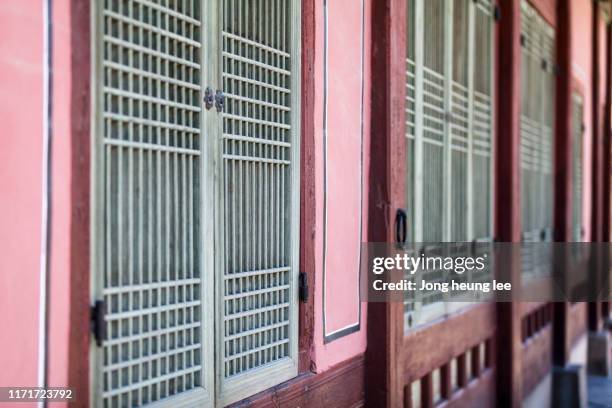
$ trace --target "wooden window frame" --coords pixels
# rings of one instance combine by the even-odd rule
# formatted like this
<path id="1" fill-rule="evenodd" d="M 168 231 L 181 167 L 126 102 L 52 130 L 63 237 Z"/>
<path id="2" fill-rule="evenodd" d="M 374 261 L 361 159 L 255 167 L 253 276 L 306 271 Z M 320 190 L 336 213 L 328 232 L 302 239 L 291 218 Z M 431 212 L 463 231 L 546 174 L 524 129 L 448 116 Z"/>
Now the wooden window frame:
<path id="1" fill-rule="evenodd" d="M 300 272 L 305 273 L 307 286 L 309 290 L 308 298 L 299 304 L 298 375 L 311 371 L 313 367 L 311 352 L 314 341 L 314 323 L 315 315 L 314 311 L 316 259 L 316 243 L 314 239 L 316 220 L 316 180 L 315 163 L 316 159 L 315 134 L 315 29 L 316 20 L 315 0 L 303 0 L 301 16 L 302 21 L 301 68 L 301 144 L 300 221 Z"/>
<path id="2" fill-rule="evenodd" d="M 243 11 L 232 10 L 231 4 L 210 2 L 208 15 L 213 18 L 209 26 L 209 36 L 203 38 L 210 43 L 208 54 L 212 68 L 207 83 L 227 93 L 226 116 L 216 115 L 212 121 L 215 130 L 227 137 L 229 132 L 241 134 L 240 122 L 252 115 L 243 113 L 239 97 L 262 98 L 247 92 L 240 82 L 221 74 L 230 73 L 242 77 L 242 69 L 234 71 L 233 62 L 248 56 L 240 49 L 249 44 L 287 52 L 283 57 L 272 57 L 270 53 L 253 54 L 249 58 L 265 65 L 277 65 L 281 59 L 289 63 L 283 76 L 287 81 L 285 85 L 269 77 L 272 68 L 254 69 L 267 78 L 250 77 L 262 82 L 271 81 L 289 92 L 286 106 L 290 107 L 289 121 L 281 124 L 291 126 L 285 133 L 290 146 L 286 148 L 286 166 L 265 166 L 266 175 L 259 177 L 260 187 L 271 192 L 272 196 L 260 209 L 272 208 L 259 228 L 262 234 L 268 234 L 271 241 L 263 244 L 264 251 L 270 247 L 273 260 L 283 251 L 287 254 L 283 266 L 289 268 L 280 275 L 288 287 L 282 289 L 278 272 L 268 274 L 275 283 L 279 296 L 286 296 L 286 306 L 279 306 L 280 298 L 271 297 L 275 310 L 282 310 L 287 332 L 280 331 L 284 356 L 270 361 L 260 361 L 242 372 L 240 359 L 235 359 L 234 373 L 225 361 L 232 343 L 226 336 L 233 326 L 223 323 L 228 316 L 226 292 L 231 285 L 243 291 L 245 286 L 240 281 L 248 280 L 257 286 L 257 280 L 252 277 L 232 279 L 232 274 L 226 271 L 225 261 L 232 253 L 238 257 L 230 262 L 236 272 L 249 272 L 253 267 L 248 265 L 248 247 L 254 239 L 245 237 L 236 229 L 231 233 L 225 228 L 231 223 L 248 224 L 241 214 L 244 201 L 252 192 L 240 186 L 257 173 L 242 165 L 258 160 L 254 144 L 252 153 L 245 154 L 244 142 L 238 143 L 244 147 L 232 147 L 225 143 L 218 143 L 217 148 L 223 159 L 216 163 L 221 180 L 231 173 L 226 166 L 232 169 L 235 187 L 233 199 L 227 190 L 216 198 L 220 216 L 215 225 L 214 284 L 216 288 L 214 350 L 217 404 L 228 405 L 295 378 L 298 374 L 299 314 L 300 225 L 301 159 L 300 155 L 301 139 L 301 18 L 302 4 L 297 0 L 291 0 L 281 5 L 271 3 L 267 16 L 279 19 L 279 5 L 285 14 L 284 29 L 281 20 L 275 21 L 279 25 L 275 31 L 259 33 L 263 36 L 256 41 L 257 27 L 250 27 L 253 36 L 239 33 L 248 26 L 248 5 L 244 2 L 239 4 Z M 275 108 L 267 108 L 269 116 L 265 117 L 267 130 L 283 120 L 272 115 Z M 281 217 L 276 220 L 280 226 L 282 217 L 288 219 L 288 232 L 272 227 L 274 214 Z M 283 103 L 274 92 L 261 100 L 266 102 Z M 256 347 L 248 346 L 244 353 L 257 358 Z M 278 159 L 279 149 L 275 148 L 264 154 Z M 241 161 L 227 160 L 228 155 L 244 155 Z M 258 317 L 268 316 L 262 304 Z M 230 251 L 227 243 L 234 243 L 237 252 Z M 279 183 L 288 183 L 289 189 L 279 188 Z M 264 261 L 268 268 L 280 265 Z M 286 39 L 279 41 L 279 33 L 285 33 Z M 250 341 L 237 341 L 238 347 Z M 261 339 L 261 334 L 255 334 L 254 341 Z M 231 204 L 233 211 L 222 208 Z M 239 307 L 242 302 L 238 301 L 231 306 Z M 243 40 L 236 33 L 250 38 Z M 270 336 L 275 336 L 275 331 L 268 331 Z M 278 43 L 270 42 L 276 36 Z M 226 40 L 226 35 L 231 36 L 232 40 Z M 249 336 L 245 329 L 241 334 Z M 271 131 L 278 137 L 277 131 Z M 273 244 L 276 239 L 276 251 Z"/>
<path id="3" fill-rule="evenodd" d="M 70 272 L 69 293 L 71 307 L 70 312 L 71 329 L 68 338 L 68 355 L 67 370 L 68 382 L 78 395 L 80 400 L 91 402 L 90 369 L 91 362 L 90 347 L 92 339 L 90 323 L 90 308 L 91 290 L 90 286 L 91 260 L 90 246 L 91 138 L 91 126 L 95 123 L 90 102 L 92 97 L 95 80 L 92 76 L 92 9 L 90 1 L 72 1 L 69 6 L 71 15 L 70 36 L 72 51 L 70 58 L 72 86 L 71 90 L 72 102 L 71 106 L 70 137 L 71 154 L 70 158 L 71 188 Z M 316 223 L 315 174 L 314 110 L 315 94 L 315 0 L 303 0 L 301 16 L 302 28 L 301 79 L 302 93 L 301 97 L 300 176 L 300 245 L 299 258 L 300 272 L 305 272 L 310 293 L 306 301 L 299 302 L 298 356 L 298 376 L 294 385 L 316 383 L 312 374 L 314 367 L 311 354 L 314 336 L 315 244 L 313 237 Z M 345 368 L 357 373 L 363 371 L 363 358 L 358 358 L 350 361 Z M 272 390 L 258 394 L 259 401 L 265 401 Z"/>
<path id="4" fill-rule="evenodd" d="M 439 37 L 443 62 L 440 76 L 442 95 L 440 104 L 432 108 L 433 90 L 431 68 L 426 65 L 429 46 L 425 37 L 427 33 L 421 14 L 427 15 L 426 1 L 412 0 L 415 16 L 407 15 L 407 110 L 407 144 L 408 164 L 406 185 L 410 185 L 406 201 L 410 223 L 409 242 L 419 244 L 431 241 L 424 232 L 426 224 L 424 213 L 436 200 L 425 192 L 437 188 L 442 199 L 439 235 L 439 242 L 492 242 L 494 237 L 495 157 L 495 134 L 496 113 L 494 108 L 495 94 L 495 39 L 494 2 L 482 1 L 443 1 L 440 19 L 443 23 Z M 405 332 L 416 330 L 421 326 L 464 310 L 469 304 L 449 301 L 451 294 L 446 293 L 441 300 L 424 305 L 423 297 L 418 293 L 404 304 L 413 306 L 404 315 Z M 437 130 L 442 139 L 440 143 L 442 183 L 435 186 L 424 181 L 429 169 L 424 158 L 426 148 L 436 148 L 437 143 L 432 141 L 432 121 L 442 121 L 442 129 Z M 482 172 L 475 169 L 479 160 L 487 160 L 486 182 L 482 183 Z M 476 76 L 487 71 L 486 95 L 478 88 L 486 84 Z M 484 70 L 477 57 L 484 52 L 490 63 Z M 490 38 L 484 41 L 476 34 L 489 29 Z M 451 113 L 446 117 L 436 117 L 435 108 Z M 483 197 L 482 193 L 488 194 L 486 208 L 478 206 Z M 457 43 L 457 27 L 462 28 L 464 37 Z M 456 10 L 460 10 L 463 20 L 456 25 Z M 457 61 L 466 63 L 457 73 Z M 479 223 L 484 218 L 488 219 L 485 224 L 486 232 Z M 463 179 L 456 180 L 455 176 L 462 171 Z M 472 279 L 472 272 L 466 272 L 467 280 Z M 454 212 L 454 208 L 462 208 L 458 215 Z M 456 162 L 460 164 L 459 171 L 454 168 Z M 456 44 L 461 47 L 458 54 L 455 48 Z M 464 223 L 454 221 L 465 217 Z M 488 132 L 483 131 L 483 126 L 488 126 Z M 488 111 L 481 106 L 489 104 Z M 416 27 L 409 26 L 416 21 Z M 415 38 L 410 41 L 411 33 Z M 411 44 L 415 48 L 410 52 Z M 457 74 L 466 78 L 457 78 Z"/>
<path id="5" fill-rule="evenodd" d="M 540 99 L 542 103 L 536 103 L 538 119 L 533 117 L 527 105 L 527 112 L 523 111 L 523 95 L 521 95 L 520 116 L 520 160 L 519 164 L 521 173 L 521 219 L 522 240 L 529 242 L 548 241 L 552 240 L 554 232 L 554 188 L 551 187 L 550 194 L 544 189 L 549 188 L 545 178 L 550 177 L 554 186 L 555 168 L 555 158 L 554 152 L 556 140 L 556 91 L 555 68 L 558 51 L 557 48 L 556 27 L 552 25 L 543 13 L 543 9 L 527 0 L 520 0 L 521 14 L 521 62 L 520 79 L 522 90 L 534 90 L 536 95 L 528 95 Z M 523 138 L 529 135 L 537 140 L 532 140 L 538 147 L 537 169 L 524 167 L 523 161 L 531 156 L 531 154 L 523 155 Z M 531 71 L 524 72 L 523 56 L 530 56 L 530 62 L 535 63 L 539 89 L 535 90 L 529 82 L 532 78 L 525 75 L 535 73 Z M 550 151 L 549 156 L 544 155 L 546 144 L 542 126 L 550 125 Z M 532 171 L 529 181 L 538 180 L 542 185 L 535 185 L 535 192 L 522 178 L 522 174 L 527 171 Z M 524 197 L 522 193 L 535 193 L 539 193 L 535 203 L 525 208 L 522 199 L 527 198 L 533 200 L 533 196 Z M 548 57 L 546 48 L 541 43 L 543 38 L 553 42 L 553 51 L 552 62 Z M 531 31 L 523 31 L 523 17 L 531 14 Z M 540 167 L 544 158 L 550 159 L 548 169 Z M 523 121 L 532 122 L 526 126 L 528 131 L 523 129 Z M 540 43 L 537 47 L 533 47 L 534 37 Z M 528 129 L 537 126 L 540 131 L 534 132 Z M 524 224 L 529 221 L 536 222 L 534 226 Z M 551 114 L 550 123 L 546 117 L 547 112 Z M 551 89 L 543 88 L 547 81 Z M 550 99 L 547 93 L 550 89 L 552 94 Z M 529 267 L 522 272 L 532 272 Z M 550 217 L 549 223 L 543 220 Z M 530 65 L 529 69 L 535 68 Z M 552 30 L 552 34 L 547 33 Z"/>
<path id="6" fill-rule="evenodd" d="M 571 173 L 571 181 L 568 189 L 571 193 L 571 208 L 567 209 L 571 216 L 570 229 L 566 241 L 574 242 L 582 242 L 584 238 L 584 221 L 583 217 L 584 201 L 584 171 L 585 167 L 584 156 L 584 136 L 586 128 L 584 119 L 585 117 L 585 100 L 582 88 L 574 77 L 572 84 L 571 100 L 572 102 L 572 118 L 570 123 L 571 137 L 571 145 L 570 149 L 571 155 L 571 170 L 568 171 Z M 581 171 L 579 176 L 581 185 L 579 203 L 580 206 L 578 215 L 578 220 L 574 219 L 577 203 L 575 193 L 575 183 L 576 179 L 574 174 L 575 166 L 574 159 L 575 151 L 578 146 L 580 147 L 579 157 L 575 158 L 580 162 Z M 581 113 L 581 120 L 580 124 L 575 124 L 573 114 L 575 97 L 580 99 Z M 574 136 L 574 127 L 580 125 L 580 130 L 581 134 L 579 138 L 580 145 L 575 144 Z M 580 224 L 576 226 L 576 220 Z"/>
<path id="7" fill-rule="evenodd" d="M 494 341 L 496 308 L 494 304 L 482 304 L 418 331 L 409 336 L 404 336 L 403 318 L 404 314 L 403 304 L 396 302 L 370 303 L 368 309 L 368 348 L 366 352 L 366 405 L 381 407 L 411 406 L 413 380 L 426 379 L 421 385 L 421 400 L 433 404 L 433 395 L 423 394 L 423 390 L 434 392 L 430 382 L 431 371 L 444 366 L 454 357 L 458 356 L 461 361 L 465 361 L 465 352 L 476 346 L 475 340 L 485 338 L 492 356 L 495 349 Z M 372 26 L 383 28 L 373 37 L 372 72 L 372 87 L 378 91 L 373 95 L 371 110 L 372 126 L 371 163 L 377 163 L 370 167 L 370 181 L 381 187 L 370 194 L 368 242 L 394 242 L 393 226 L 396 209 L 405 206 L 405 170 L 406 148 L 404 104 L 395 101 L 405 101 L 405 66 L 407 10 L 406 3 L 400 0 L 387 0 L 374 3 Z M 483 360 L 489 361 L 487 369 L 482 371 L 477 381 L 468 383 L 464 373 L 459 373 L 459 381 L 470 385 L 460 393 L 452 394 L 470 402 L 477 398 L 493 403 L 495 378 L 491 369 L 493 358 L 489 356 Z M 432 350 L 429 340 L 436 338 L 437 346 Z M 496 52 L 493 56 L 495 71 L 497 66 Z M 448 378 L 446 378 L 442 389 L 448 388 Z M 447 334 L 451 332 L 458 334 L 451 339 Z M 497 112 L 496 96 L 492 108 Z M 496 147 L 493 154 L 493 160 L 497 161 Z M 498 27 L 493 27 L 497 39 Z M 465 369 L 466 364 L 456 364 Z M 498 95 L 498 87 L 492 93 Z M 499 180 L 494 172 L 494 180 Z"/>

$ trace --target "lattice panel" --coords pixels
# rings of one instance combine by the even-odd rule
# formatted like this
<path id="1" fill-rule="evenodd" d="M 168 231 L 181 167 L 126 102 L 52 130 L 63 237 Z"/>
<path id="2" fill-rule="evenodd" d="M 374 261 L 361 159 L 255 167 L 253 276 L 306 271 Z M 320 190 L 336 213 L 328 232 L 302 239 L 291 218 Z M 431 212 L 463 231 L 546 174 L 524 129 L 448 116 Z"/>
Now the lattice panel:
<path id="1" fill-rule="evenodd" d="M 493 124 L 492 82 L 493 76 L 493 41 L 492 6 L 490 1 L 479 0 L 474 9 L 474 60 L 472 110 L 473 117 L 471 134 L 472 138 L 472 193 L 471 202 L 474 209 L 474 215 L 472 219 L 472 238 L 480 241 L 491 240 L 493 228 L 492 221 L 492 146 Z"/>
<path id="2" fill-rule="evenodd" d="M 492 106 L 493 32 L 492 3 L 487 0 L 409 0 L 408 7 L 406 134 L 408 147 L 406 188 L 410 230 L 408 239 L 414 243 L 457 242 L 477 240 L 490 240 L 492 232 L 492 149 L 493 111 Z M 439 294 L 425 292 L 421 298 L 405 297 L 405 328 L 441 316 L 447 308 Z M 427 271 L 422 278 L 432 282 L 443 279 L 441 271 Z"/>
<path id="3" fill-rule="evenodd" d="M 291 152 L 297 136 L 292 128 L 291 83 L 291 62 L 292 58 L 290 14 L 291 3 L 268 0 L 257 2 L 225 0 L 223 4 L 222 43 L 222 83 L 228 102 L 223 116 L 223 140 L 222 149 L 224 260 L 222 275 L 223 280 L 219 323 L 221 327 L 221 377 L 228 379 L 291 357 L 291 329 L 291 302 L 295 302 L 291 247 L 296 232 L 291 217 L 292 192 L 294 187 L 291 182 L 292 169 Z"/>
<path id="4" fill-rule="evenodd" d="M 417 97 L 416 92 L 416 67 L 415 63 L 416 53 L 416 48 L 415 50 L 417 29 L 411 18 L 416 12 L 416 0 L 408 0 L 407 5 L 407 28 L 408 32 L 406 56 L 406 100 L 405 104 L 406 124 L 407 150 L 407 164 L 406 191 L 415 192 L 415 157 L 416 114 L 416 101 Z M 406 203 L 409 217 L 407 231 L 409 240 L 415 240 L 415 207 L 414 200 L 407 200 Z"/>
<path id="5" fill-rule="evenodd" d="M 521 1 L 521 41 L 522 49 L 521 84 L 522 88 L 520 129 L 521 139 L 520 151 L 521 179 L 521 201 L 523 242 L 537 242 L 552 240 L 553 214 L 553 182 L 552 167 L 554 104 L 554 84 L 555 48 L 554 31 L 527 1 Z M 549 247 L 545 245 L 526 245 L 523 253 L 522 266 L 523 274 L 530 275 L 547 274 L 550 270 L 551 255 Z"/>
<path id="6" fill-rule="evenodd" d="M 202 356 L 202 325 L 201 290 L 203 285 L 200 262 L 200 208 L 198 195 L 200 190 L 200 103 L 201 47 L 200 2 L 191 0 L 150 2 L 145 0 L 121 1 L 106 0 L 99 3 L 101 32 L 100 44 L 101 112 L 103 172 L 96 175 L 103 180 L 101 207 L 104 214 L 101 230 L 103 245 L 103 297 L 106 303 L 107 338 L 102 344 L 102 405 L 107 407 L 144 405 L 202 387 L 202 373 L 209 363 Z"/>
<path id="7" fill-rule="evenodd" d="M 470 66 L 470 46 L 470 10 L 472 6 L 468 1 L 455 1 L 453 5 L 452 35 L 452 75 L 450 107 L 452 114 L 449 131 L 450 135 L 450 203 L 446 204 L 450 207 L 450 231 L 447 240 L 458 242 L 468 240 L 468 219 L 467 215 L 469 202 L 468 175 L 469 150 L 471 123 L 470 82 L 469 74 Z"/>
<path id="8" fill-rule="evenodd" d="M 522 67 L 521 76 L 522 90 L 521 113 L 521 130 L 522 207 L 523 233 L 525 241 L 537 241 L 550 239 L 552 224 L 552 135 L 554 112 L 554 31 L 530 5 L 523 1 L 521 18 L 522 40 Z"/>
<path id="9" fill-rule="evenodd" d="M 422 119 L 420 133 L 422 137 L 422 183 L 429 188 L 422 189 L 422 201 L 415 204 L 422 207 L 422 219 L 427 219 L 428 223 L 423 222 L 421 227 L 422 241 L 429 242 L 437 242 L 443 239 L 443 229 L 444 209 L 443 205 L 444 171 L 444 148 L 446 125 L 445 102 L 445 38 L 444 34 L 445 16 L 444 10 L 445 0 L 434 0 L 422 3 L 424 19 L 428 23 L 423 26 L 423 42 L 428 45 L 422 48 L 423 52 L 422 87 L 421 100 L 416 102 L 421 104 Z M 432 279 L 441 278 L 433 271 L 428 278 Z"/>

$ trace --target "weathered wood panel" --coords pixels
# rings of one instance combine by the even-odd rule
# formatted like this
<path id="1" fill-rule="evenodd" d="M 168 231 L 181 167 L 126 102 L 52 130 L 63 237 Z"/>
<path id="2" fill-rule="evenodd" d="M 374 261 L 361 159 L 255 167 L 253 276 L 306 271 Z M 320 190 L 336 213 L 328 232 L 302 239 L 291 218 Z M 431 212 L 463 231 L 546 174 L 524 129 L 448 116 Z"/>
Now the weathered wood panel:
<path id="1" fill-rule="evenodd" d="M 307 373 L 303 374 L 294 379 L 234 404 L 230 407 L 249 407 L 274 408 L 281 407 L 285 408 L 330 407 L 356 407 L 364 405 L 364 378 L 365 372 L 364 355 L 360 355 L 343 362 L 321 374 Z"/>

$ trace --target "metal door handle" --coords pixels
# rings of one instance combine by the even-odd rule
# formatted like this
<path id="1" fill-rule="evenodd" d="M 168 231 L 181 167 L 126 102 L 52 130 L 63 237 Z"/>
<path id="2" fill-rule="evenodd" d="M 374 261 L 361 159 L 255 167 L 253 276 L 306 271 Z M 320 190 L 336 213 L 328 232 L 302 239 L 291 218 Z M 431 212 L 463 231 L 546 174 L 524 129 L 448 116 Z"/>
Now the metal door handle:
<path id="1" fill-rule="evenodd" d="M 215 97 L 214 97 L 212 89 L 210 87 L 206 87 L 203 100 L 205 108 L 209 111 L 211 109 L 214 103 Z"/>
<path id="2" fill-rule="evenodd" d="M 218 112 L 222 112 L 224 109 L 225 101 L 225 97 L 222 91 L 221 90 L 217 90 L 214 98 L 215 100 L 215 105 Z"/>
<path id="3" fill-rule="evenodd" d="M 396 243 L 401 245 L 405 244 L 407 237 L 407 215 L 405 209 L 397 209 L 396 214 L 395 223 Z"/>

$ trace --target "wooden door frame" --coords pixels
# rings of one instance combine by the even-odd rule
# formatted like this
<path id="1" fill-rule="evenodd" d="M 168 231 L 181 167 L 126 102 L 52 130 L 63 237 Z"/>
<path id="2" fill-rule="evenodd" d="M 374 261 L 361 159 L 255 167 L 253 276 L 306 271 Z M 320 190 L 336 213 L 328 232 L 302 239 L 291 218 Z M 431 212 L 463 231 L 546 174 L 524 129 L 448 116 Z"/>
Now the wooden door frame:
<path id="1" fill-rule="evenodd" d="M 449 370 L 451 359 L 458 357 L 459 380 L 463 389 L 451 397 L 454 391 L 449 389 L 450 374 L 445 375 L 446 383 L 444 395 L 449 400 L 459 396 L 462 402 L 489 401 L 492 405 L 495 398 L 494 371 L 488 370 L 481 374 L 478 381 L 468 384 L 465 353 L 486 341 L 489 353 L 486 357 L 486 368 L 494 366 L 495 304 L 485 303 L 456 314 L 450 318 L 418 330 L 409 336 L 404 335 L 403 304 L 398 302 L 368 304 L 368 347 L 366 353 L 366 405 L 376 407 L 411 406 L 411 382 L 422 379 L 423 400 L 427 406 L 433 404 L 432 367 Z M 369 198 L 369 242 L 394 242 L 394 221 L 396 210 L 405 206 L 405 169 L 407 144 L 405 134 L 405 106 L 407 6 L 404 0 L 384 0 L 373 4 L 372 26 L 381 28 L 372 32 L 372 111 L 370 182 L 372 186 Z M 495 110 L 498 89 L 494 89 L 493 105 Z M 497 66 L 495 53 L 493 64 Z M 458 335 L 451 338 L 450 332 Z M 437 342 L 434 348 L 432 338 Z M 493 146 L 499 142 L 495 138 Z"/>
<path id="2" fill-rule="evenodd" d="M 572 46 L 571 29 L 572 25 L 570 0 L 558 0 L 557 11 L 558 25 L 564 29 L 557 31 L 557 42 L 556 46 L 558 70 L 556 81 L 555 134 L 554 147 L 554 242 L 570 242 L 573 237 L 573 155 L 573 94 L 576 90 L 575 80 L 572 75 Z M 568 302 L 554 302 L 553 327 L 553 348 L 552 352 L 553 364 L 562 367 L 569 361 L 571 346 L 568 321 L 570 312 Z"/>
<path id="3" fill-rule="evenodd" d="M 495 207 L 496 219 L 496 240 L 502 242 L 520 242 L 521 237 L 520 164 L 520 109 L 521 87 L 521 51 L 520 47 L 521 27 L 521 1 L 504 0 L 499 2 L 501 19 L 497 27 L 497 77 L 505 80 L 496 82 L 497 95 L 505 95 L 497 100 L 496 157 L 496 181 L 499 186 L 506 184 L 507 188 L 496 188 L 496 203 Z M 519 302 L 502 302 L 497 304 L 497 345 L 496 349 L 497 377 L 497 400 L 503 407 L 519 407 L 522 401 L 521 332 L 521 308 Z M 520 285 L 520 273 L 513 275 L 512 285 Z"/>
<path id="4" fill-rule="evenodd" d="M 91 340 L 90 317 L 90 245 L 91 146 L 92 111 L 90 102 L 94 91 L 92 87 L 95 82 L 91 74 L 93 49 L 92 44 L 92 9 L 90 1 L 69 0 L 71 20 L 69 39 L 72 51 L 70 56 L 71 76 L 71 103 L 70 140 L 71 149 L 70 164 L 71 177 L 70 264 L 70 316 L 71 328 L 68 338 L 68 382 L 78 397 L 77 406 L 88 406 L 91 397 L 89 352 Z M 314 76 L 315 48 L 315 0 L 302 0 L 302 25 L 301 82 L 302 86 L 301 109 L 301 134 L 300 263 L 300 271 L 306 273 L 310 295 L 306 302 L 299 303 L 298 374 L 302 377 L 313 369 L 311 353 L 314 337 L 315 241 L 311 238 L 315 230 L 315 169 L 314 116 L 315 80 Z M 361 359 L 350 365 L 359 368 Z"/>
<path id="5" fill-rule="evenodd" d="M 300 225 L 300 272 L 305 273 L 309 295 L 306 301 L 299 303 L 298 365 L 298 374 L 308 372 L 314 369 L 311 352 L 314 341 L 314 301 L 316 262 L 316 243 L 314 238 L 316 233 L 316 177 L 315 117 L 315 38 L 316 16 L 315 0 L 302 0 L 302 8 L 301 19 L 302 23 L 301 66 L 301 136 Z"/>
<path id="6" fill-rule="evenodd" d="M 368 211 L 368 242 L 394 242 L 394 221 L 396 210 L 405 206 L 405 182 L 404 165 L 406 157 L 405 120 L 405 78 L 407 7 L 405 0 L 381 0 L 372 3 L 372 40 L 371 68 L 372 78 L 370 166 L 369 173 L 370 187 Z M 400 347 L 403 334 L 403 304 L 396 302 L 373 303 L 368 304 L 368 320 L 366 360 L 366 405 L 373 407 L 396 407 L 402 404 L 398 368 Z"/>
<path id="7" fill-rule="evenodd" d="M 91 109 L 91 99 L 94 92 L 95 80 L 92 76 L 93 53 L 92 44 L 92 9 L 90 1 L 71 0 L 68 5 L 71 17 L 69 30 L 71 55 L 71 118 L 70 138 L 71 154 L 70 172 L 71 176 L 71 211 L 69 291 L 70 303 L 70 318 L 71 328 L 68 339 L 68 373 L 67 383 L 74 389 L 77 396 L 76 406 L 89 406 L 91 397 L 90 380 L 90 347 L 91 342 L 90 309 L 91 250 L 90 246 L 91 238 L 90 220 L 92 216 L 90 209 L 91 187 L 91 128 L 96 123 L 93 119 L 95 113 Z"/>
<path id="8" fill-rule="evenodd" d="M 610 199 L 610 183 L 604 181 L 609 180 L 610 160 L 610 121 L 609 117 L 610 107 L 610 41 L 611 37 L 609 22 L 606 28 L 604 56 L 600 54 L 601 45 L 600 28 L 603 4 L 601 1 L 594 1 L 592 8 L 592 75 L 591 79 L 592 93 L 592 143 L 591 147 L 592 159 L 591 229 L 590 241 L 597 242 L 602 242 L 610 240 L 610 211 L 609 207 Z M 609 302 L 593 301 L 588 303 L 588 329 L 592 332 L 597 332 L 602 328 L 605 316 L 609 311 Z M 602 119 L 601 104 L 603 96 L 605 109 L 608 114 Z M 602 80 L 607 87 L 602 96 L 601 84 Z M 600 67 L 603 58 L 606 72 L 602 73 Z M 591 278 L 599 280 L 603 278 L 596 275 Z M 598 264 L 594 270 L 603 270 Z"/>

